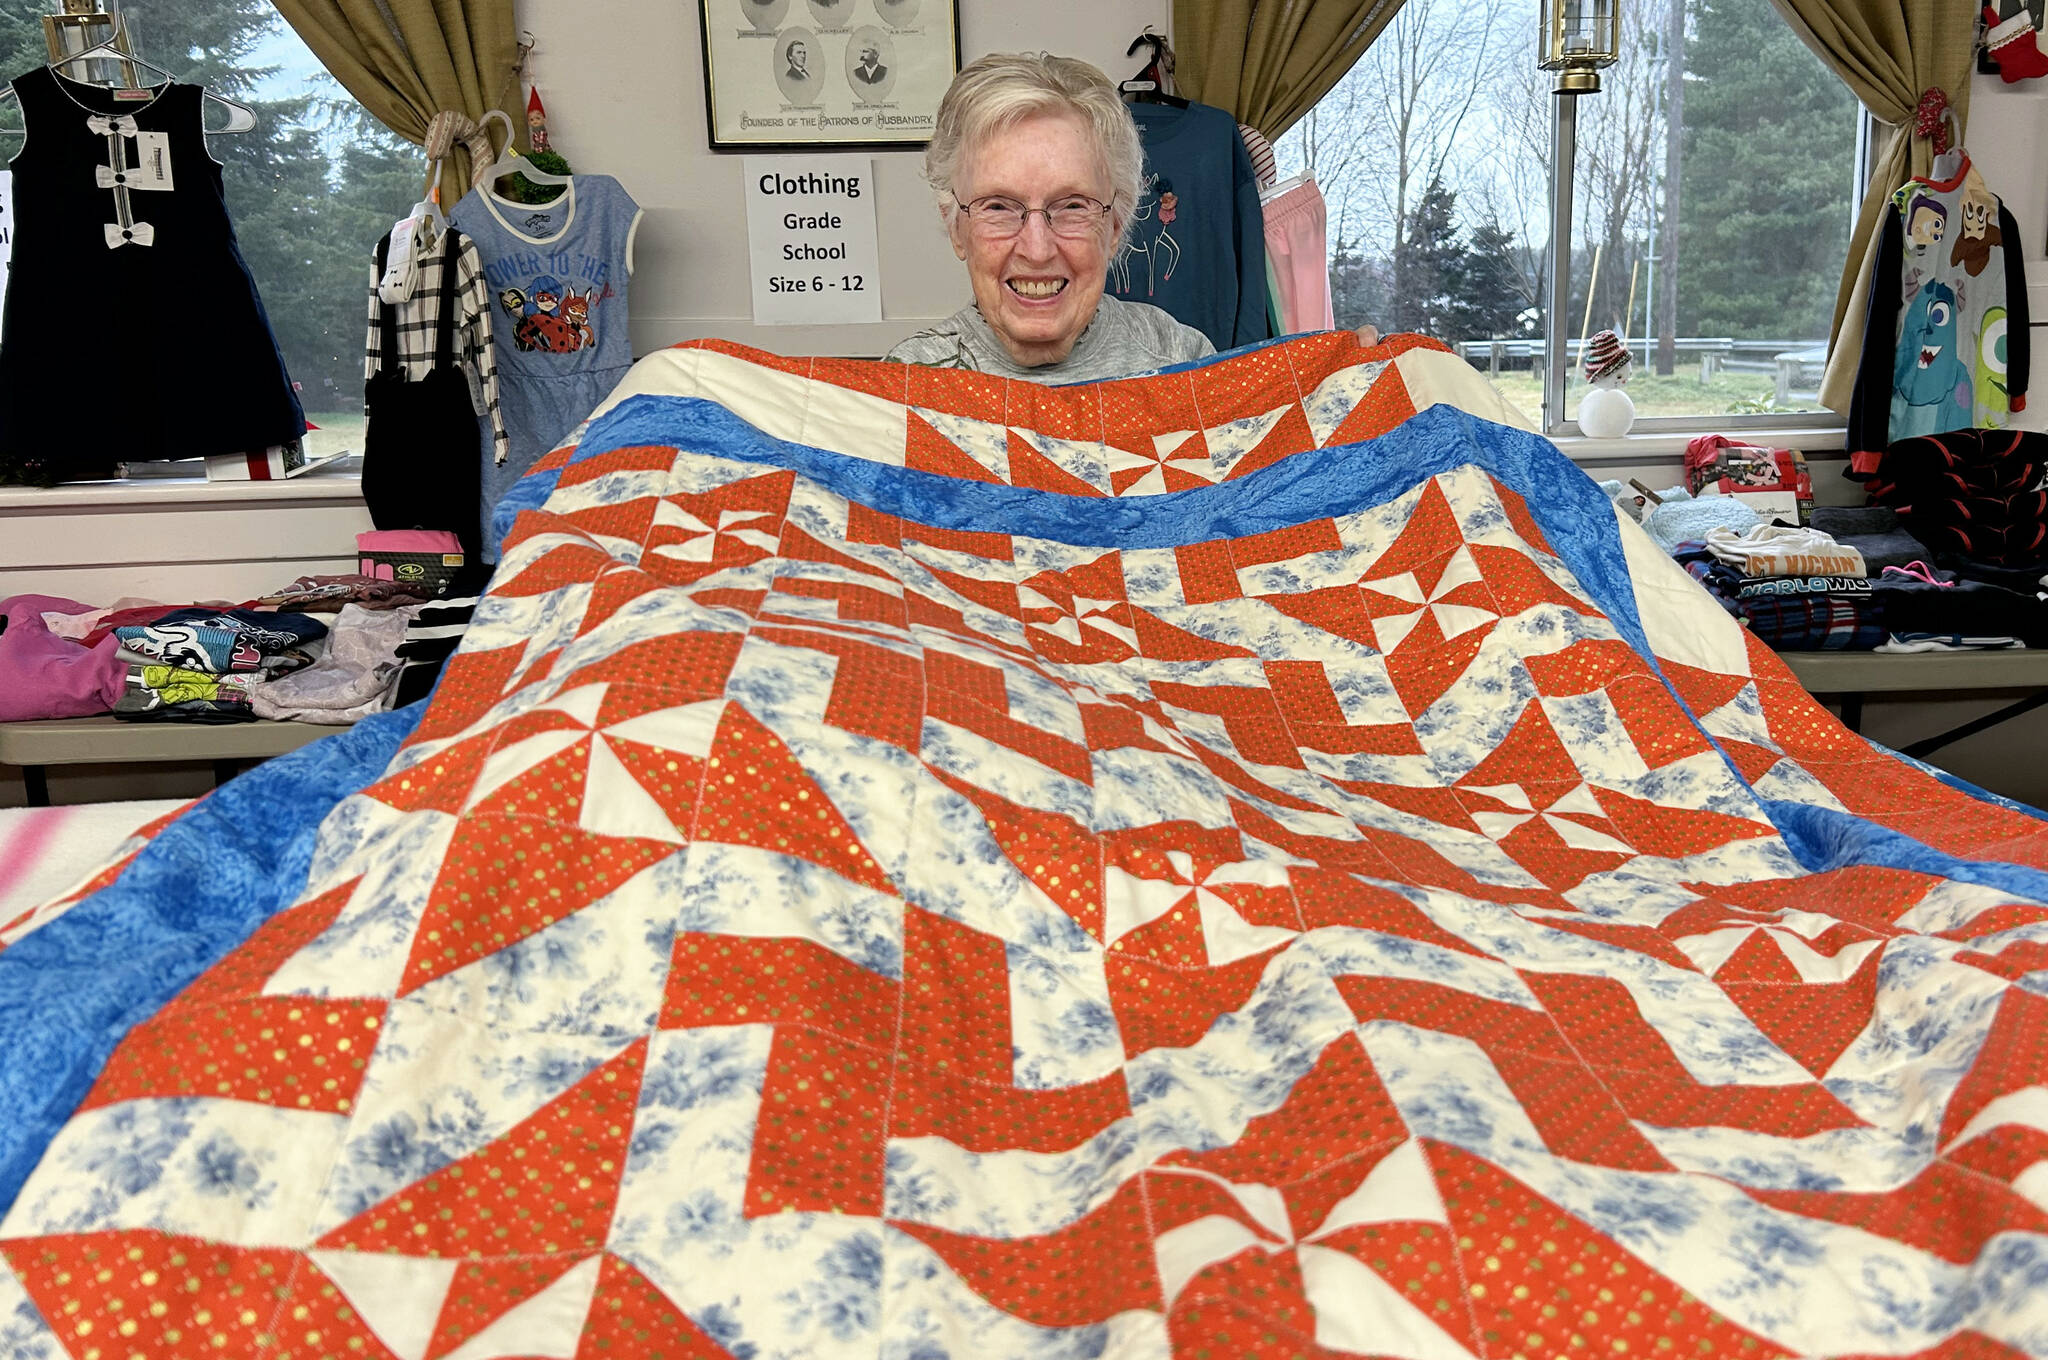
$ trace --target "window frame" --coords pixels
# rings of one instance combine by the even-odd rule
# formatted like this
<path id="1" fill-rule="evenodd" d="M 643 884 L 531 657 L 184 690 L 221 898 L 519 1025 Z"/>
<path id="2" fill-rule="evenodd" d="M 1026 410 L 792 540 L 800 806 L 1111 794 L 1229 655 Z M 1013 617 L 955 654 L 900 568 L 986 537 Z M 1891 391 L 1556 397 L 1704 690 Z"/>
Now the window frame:
<path id="1" fill-rule="evenodd" d="M 1576 421 L 1565 416 L 1569 379 L 1568 349 L 1571 338 L 1561 330 L 1569 316 L 1570 262 L 1576 164 L 1578 99 L 1592 96 L 1553 94 L 1550 150 L 1551 171 L 1550 238 L 1546 246 L 1547 298 L 1544 310 L 1544 373 L 1539 427 L 1548 439 L 1591 441 Z M 1846 433 L 1846 419 L 1826 409 L 1810 412 L 1644 417 L 1635 421 L 1625 439 L 1659 436 L 1784 431 Z M 1867 194 L 1877 138 L 1871 112 L 1859 104 L 1851 199 L 1848 210 L 1853 225 Z"/>

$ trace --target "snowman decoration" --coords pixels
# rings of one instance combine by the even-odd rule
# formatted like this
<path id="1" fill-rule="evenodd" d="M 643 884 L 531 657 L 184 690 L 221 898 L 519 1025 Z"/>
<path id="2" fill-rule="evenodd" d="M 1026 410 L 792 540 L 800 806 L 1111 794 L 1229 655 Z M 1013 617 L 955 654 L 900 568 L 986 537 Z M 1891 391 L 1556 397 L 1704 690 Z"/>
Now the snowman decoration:
<path id="1" fill-rule="evenodd" d="M 1588 343 L 1584 357 L 1584 372 L 1591 389 L 1582 396 L 1579 406 L 1578 421 L 1582 433 L 1589 438 L 1620 438 L 1628 433 L 1636 414 L 1632 399 L 1622 390 L 1630 375 L 1632 355 L 1614 330 L 1598 332 Z"/>

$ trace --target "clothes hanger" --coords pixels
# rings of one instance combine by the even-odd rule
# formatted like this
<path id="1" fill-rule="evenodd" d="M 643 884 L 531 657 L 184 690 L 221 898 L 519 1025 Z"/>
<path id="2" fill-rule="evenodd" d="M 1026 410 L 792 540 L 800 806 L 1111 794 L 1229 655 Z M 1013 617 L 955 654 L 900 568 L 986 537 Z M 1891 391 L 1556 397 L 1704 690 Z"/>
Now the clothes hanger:
<path id="1" fill-rule="evenodd" d="M 120 16 L 112 14 L 112 26 L 108 37 L 89 47 L 48 64 L 48 69 L 61 75 L 61 68 L 94 57 L 116 59 L 126 64 L 163 77 L 165 82 L 176 82 L 176 73 L 117 47 L 122 32 Z M 229 110 L 229 120 L 224 126 L 206 132 L 243 133 L 254 130 L 258 123 L 254 110 L 244 104 L 201 87 L 202 96 L 206 101 Z M 0 106 L 16 101 L 16 94 L 11 85 L 0 91 Z M 24 135 L 25 129 L 0 129 L 18 135 Z"/>
<path id="2" fill-rule="evenodd" d="M 1944 106 L 1941 115 L 1943 121 L 1950 127 L 1950 149 L 1935 156 L 1930 168 L 1930 178 L 1944 182 L 1953 178 L 1961 171 L 1966 155 L 1962 142 L 1960 123 L 1952 107 Z"/>
<path id="3" fill-rule="evenodd" d="M 510 118 L 502 110 L 492 109 L 480 120 L 486 125 L 495 120 L 505 124 L 507 137 L 503 154 L 477 178 L 485 184 L 494 184 L 498 180 L 513 174 L 523 175 L 532 183 L 570 187 L 573 177 L 558 175 L 538 169 L 529 158 L 515 150 L 515 135 Z"/>
<path id="4" fill-rule="evenodd" d="M 1169 89 L 1174 58 L 1170 44 L 1164 36 L 1153 32 L 1149 27 L 1127 46 L 1126 57 L 1135 55 L 1141 47 L 1150 47 L 1152 55 L 1146 66 L 1133 77 L 1120 83 L 1120 93 L 1127 103 L 1156 103 L 1182 109 L 1189 107 L 1189 101 L 1171 93 Z"/>
<path id="5" fill-rule="evenodd" d="M 1280 196 L 1306 183 L 1314 183 L 1316 179 L 1317 115 L 1315 108 L 1310 108 L 1304 121 L 1302 142 L 1305 164 L 1302 170 L 1279 180 L 1273 185 L 1261 191 L 1260 196 L 1262 204 L 1271 202 Z"/>
<path id="6" fill-rule="evenodd" d="M 1304 170 L 1279 180 L 1274 185 L 1260 191 L 1261 203 L 1268 203 L 1306 183 L 1313 182 L 1313 175 L 1311 171 Z"/>
<path id="7" fill-rule="evenodd" d="M 436 158 L 426 195 L 392 229 L 385 271 L 378 281 L 379 298 L 386 304 L 395 305 L 410 299 L 416 283 L 420 259 L 431 252 L 447 227 L 447 219 L 440 203 L 440 190 L 444 161 Z"/>

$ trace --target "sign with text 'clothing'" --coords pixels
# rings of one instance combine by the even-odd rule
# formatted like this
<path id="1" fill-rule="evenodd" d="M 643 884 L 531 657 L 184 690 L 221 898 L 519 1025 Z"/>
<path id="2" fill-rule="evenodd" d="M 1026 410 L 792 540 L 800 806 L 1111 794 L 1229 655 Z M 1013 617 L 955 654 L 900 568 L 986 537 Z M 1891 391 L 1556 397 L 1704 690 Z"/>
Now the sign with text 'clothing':
<path id="1" fill-rule="evenodd" d="M 872 160 L 866 156 L 747 157 L 744 163 L 754 322 L 765 325 L 862 323 L 881 321 L 879 263 Z"/>

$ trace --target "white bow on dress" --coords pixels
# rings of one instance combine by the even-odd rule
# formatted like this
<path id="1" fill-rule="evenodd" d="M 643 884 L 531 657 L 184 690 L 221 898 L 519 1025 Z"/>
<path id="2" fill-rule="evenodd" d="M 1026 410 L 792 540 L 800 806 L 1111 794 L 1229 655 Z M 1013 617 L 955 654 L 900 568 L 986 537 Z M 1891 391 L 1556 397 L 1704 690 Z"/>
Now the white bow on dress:
<path id="1" fill-rule="evenodd" d="M 134 117 L 129 115 L 109 116 L 101 116 L 95 115 L 88 118 L 89 129 L 97 135 L 108 136 L 117 133 L 127 137 L 135 137 L 138 132 L 138 125 Z"/>
<path id="2" fill-rule="evenodd" d="M 142 246 L 153 246 L 154 232 L 153 226 L 146 222 L 136 222 L 130 227 L 125 228 L 118 223 L 105 224 L 105 237 L 108 248 L 117 249 L 129 243 Z"/>

